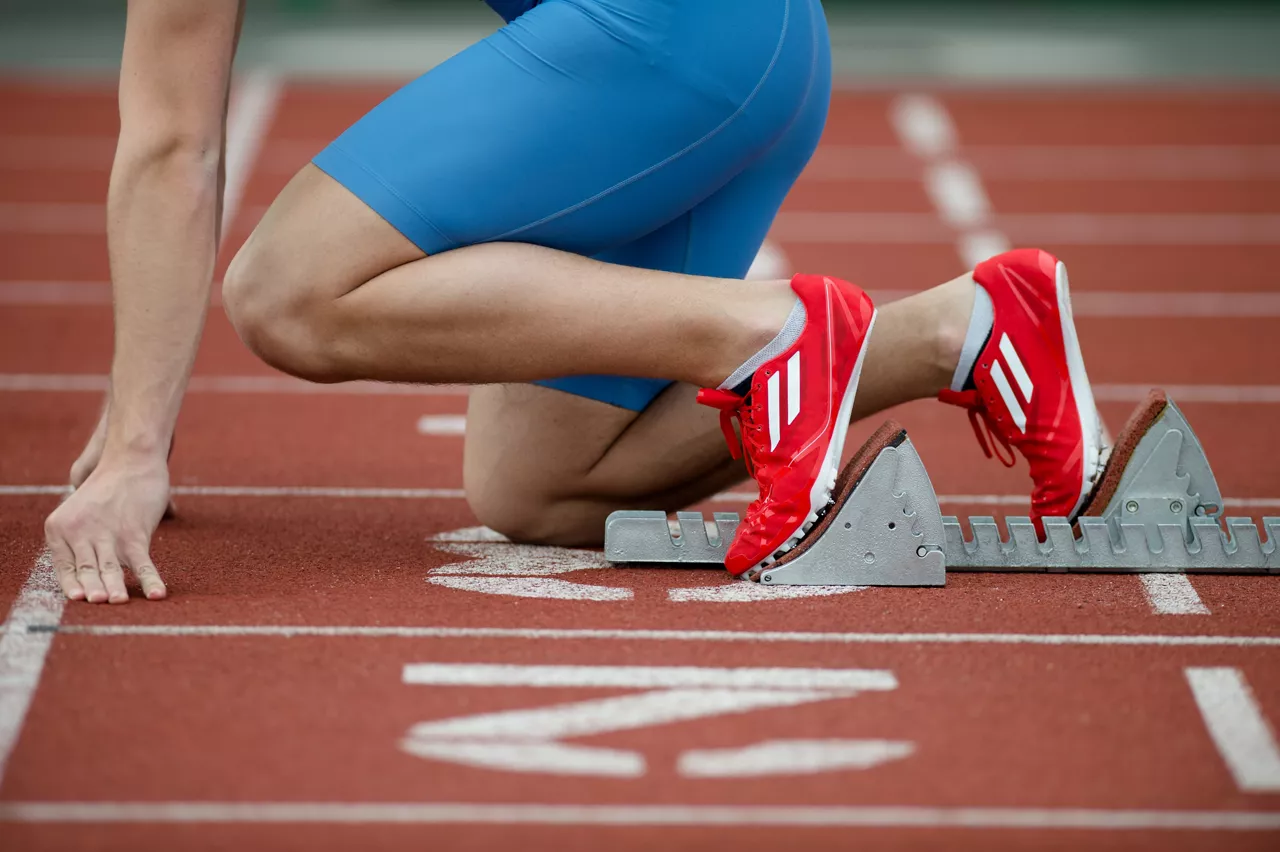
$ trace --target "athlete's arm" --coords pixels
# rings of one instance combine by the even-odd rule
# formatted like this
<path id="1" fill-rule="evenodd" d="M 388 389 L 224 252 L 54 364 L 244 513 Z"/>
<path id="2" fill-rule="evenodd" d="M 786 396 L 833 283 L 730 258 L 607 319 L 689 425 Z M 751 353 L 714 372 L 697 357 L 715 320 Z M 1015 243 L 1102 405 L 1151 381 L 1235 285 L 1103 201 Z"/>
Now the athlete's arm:
<path id="1" fill-rule="evenodd" d="M 108 245 L 113 286 L 115 348 L 103 431 L 80 458 L 72 477 L 85 476 L 81 485 L 46 521 L 46 536 L 60 584 L 68 598 L 96 601 L 127 601 L 122 566 L 135 572 L 148 599 L 163 598 L 166 589 L 149 556 L 150 540 L 169 500 L 167 453 L 204 322 L 219 236 L 225 117 L 229 79 L 244 0 L 129 0 L 119 89 L 120 133 L 107 196 Z"/>

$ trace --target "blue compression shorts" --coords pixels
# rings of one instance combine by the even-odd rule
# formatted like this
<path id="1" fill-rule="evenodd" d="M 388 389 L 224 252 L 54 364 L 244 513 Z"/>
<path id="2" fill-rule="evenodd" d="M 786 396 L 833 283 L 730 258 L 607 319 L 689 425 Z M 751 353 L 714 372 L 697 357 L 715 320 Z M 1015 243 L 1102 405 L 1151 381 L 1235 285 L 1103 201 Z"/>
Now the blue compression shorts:
<path id="1" fill-rule="evenodd" d="M 347 188 L 429 255 L 491 240 L 533 243 L 635 267 L 727 278 L 744 277 L 786 195 L 814 151 L 826 120 L 831 82 L 829 43 L 820 0 L 489 0 L 509 24 L 391 95 L 316 156 L 313 163 Z M 672 382 L 659 378 L 580 375 L 538 383 L 633 410 L 642 410 Z"/>

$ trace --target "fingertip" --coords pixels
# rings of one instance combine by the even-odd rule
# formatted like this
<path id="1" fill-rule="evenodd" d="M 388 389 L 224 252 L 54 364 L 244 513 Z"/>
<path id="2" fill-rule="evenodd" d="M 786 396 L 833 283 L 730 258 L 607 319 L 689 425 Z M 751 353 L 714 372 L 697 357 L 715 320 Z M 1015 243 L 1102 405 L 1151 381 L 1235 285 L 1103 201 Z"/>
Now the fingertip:
<path id="1" fill-rule="evenodd" d="M 97 590 L 88 593 L 87 598 L 88 602 L 93 603 L 100 603 L 104 602 L 108 599 L 105 591 Z"/>
<path id="2" fill-rule="evenodd" d="M 85 592 L 79 588 L 75 588 L 65 592 L 67 599 L 73 601 L 80 601 L 85 599 Z"/>
<path id="3" fill-rule="evenodd" d="M 146 596 L 148 600 L 161 600 L 167 597 L 167 591 L 165 587 L 161 586 L 160 587 L 151 589 L 147 591 Z"/>
<path id="4" fill-rule="evenodd" d="M 114 605 L 127 604 L 129 600 L 128 594 L 124 592 L 115 592 L 109 595 L 108 602 Z"/>

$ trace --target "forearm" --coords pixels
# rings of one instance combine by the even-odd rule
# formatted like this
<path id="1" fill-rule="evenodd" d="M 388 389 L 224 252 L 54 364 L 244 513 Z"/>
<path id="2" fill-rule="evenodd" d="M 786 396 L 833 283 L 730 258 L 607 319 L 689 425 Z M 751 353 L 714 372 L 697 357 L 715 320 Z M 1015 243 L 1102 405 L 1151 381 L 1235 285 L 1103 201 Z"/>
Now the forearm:
<path id="1" fill-rule="evenodd" d="M 112 176 L 108 202 L 108 240 L 113 286 L 115 341 L 105 454 L 166 454 L 204 324 L 216 256 L 220 191 L 218 139 L 202 145 L 199 140 L 152 138 L 138 144 L 122 136 Z"/>

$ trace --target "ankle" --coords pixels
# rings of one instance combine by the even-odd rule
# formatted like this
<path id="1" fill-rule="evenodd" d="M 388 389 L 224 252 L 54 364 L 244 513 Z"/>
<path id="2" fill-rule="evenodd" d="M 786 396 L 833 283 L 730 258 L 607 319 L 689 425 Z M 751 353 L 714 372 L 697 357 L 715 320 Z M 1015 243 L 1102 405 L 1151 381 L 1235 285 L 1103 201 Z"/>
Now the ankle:
<path id="1" fill-rule="evenodd" d="M 751 282 L 745 286 L 751 289 L 751 297 L 735 299 L 726 316 L 727 322 L 724 343 L 713 363 L 708 366 L 706 387 L 717 387 L 779 335 L 796 305 L 796 296 L 787 280 L 762 282 Z"/>
<path id="2" fill-rule="evenodd" d="M 949 387 L 961 356 L 967 336 L 974 305 L 976 283 L 970 274 L 965 274 L 934 289 L 935 298 L 932 304 L 932 363 L 942 387 Z"/>

